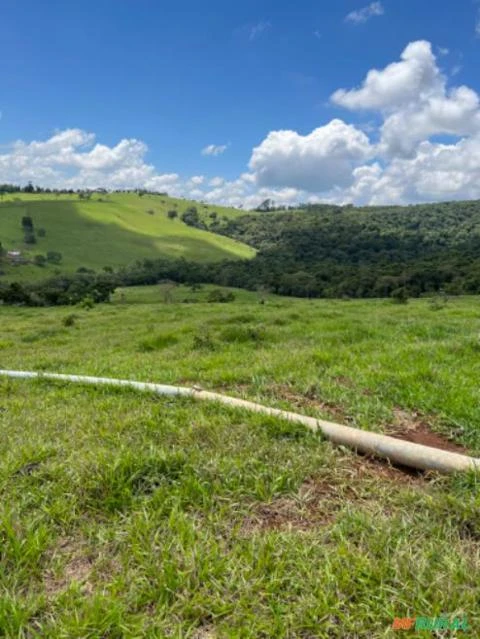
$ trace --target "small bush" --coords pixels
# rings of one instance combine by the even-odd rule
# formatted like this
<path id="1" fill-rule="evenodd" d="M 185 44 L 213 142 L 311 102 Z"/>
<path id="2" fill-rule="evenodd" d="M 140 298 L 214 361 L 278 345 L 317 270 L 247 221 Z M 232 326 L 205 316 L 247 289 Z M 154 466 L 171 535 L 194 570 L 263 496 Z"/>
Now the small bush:
<path id="1" fill-rule="evenodd" d="M 152 209 L 148 209 L 147 212 L 147 214 L 152 215 L 156 214 L 154 213 L 156 212 Z"/>
<path id="2" fill-rule="evenodd" d="M 29 216 L 23 216 L 21 221 L 21 225 L 25 232 L 27 230 L 31 230 L 33 231 L 34 226 L 32 218 Z"/>
<path id="3" fill-rule="evenodd" d="M 24 243 L 27 244 L 36 244 L 37 240 L 35 235 L 33 231 L 28 230 L 25 232 L 24 239 Z"/>
<path id="4" fill-rule="evenodd" d="M 173 345 L 177 344 L 179 340 L 175 335 L 171 334 L 163 334 L 142 341 L 139 345 L 139 350 L 142 352 L 150 352 L 163 349 Z"/>
<path id="5" fill-rule="evenodd" d="M 75 325 L 75 320 L 76 322 L 77 316 L 74 314 L 70 314 L 63 318 L 62 323 L 65 327 L 71 327 Z"/>
<path id="6" fill-rule="evenodd" d="M 194 336 L 193 341 L 193 349 L 198 350 L 208 350 L 212 351 L 216 349 L 216 344 L 208 332 L 203 334 L 198 334 Z"/>
<path id="7" fill-rule="evenodd" d="M 62 260 L 62 255 L 60 252 L 54 251 L 48 251 L 46 257 L 46 258 L 49 263 L 56 264 L 60 264 Z"/>
<path id="8" fill-rule="evenodd" d="M 434 311 L 438 311 L 444 309 L 446 306 L 448 302 L 448 296 L 443 292 L 430 299 L 430 309 Z"/>
<path id="9" fill-rule="evenodd" d="M 37 231 L 37 235 L 42 238 L 46 236 L 46 230 L 43 228 L 39 228 Z"/>
<path id="10" fill-rule="evenodd" d="M 209 294 L 207 298 L 207 302 L 212 303 L 226 303 L 231 302 L 235 300 L 235 294 L 230 291 L 223 291 L 220 289 L 213 289 Z"/>
<path id="11" fill-rule="evenodd" d="M 35 265 L 40 267 L 44 267 L 47 261 L 47 259 L 44 255 L 40 254 L 36 254 L 38 255 L 35 255 L 34 260 L 33 259 Z"/>
<path id="12" fill-rule="evenodd" d="M 80 303 L 81 308 L 88 310 L 92 309 L 94 307 L 95 303 L 92 297 L 88 296 L 87 295 Z"/>
<path id="13" fill-rule="evenodd" d="M 408 293 L 406 288 L 404 287 L 400 287 L 396 289 L 391 293 L 391 296 L 393 303 L 400 304 L 404 304 L 408 303 Z"/>

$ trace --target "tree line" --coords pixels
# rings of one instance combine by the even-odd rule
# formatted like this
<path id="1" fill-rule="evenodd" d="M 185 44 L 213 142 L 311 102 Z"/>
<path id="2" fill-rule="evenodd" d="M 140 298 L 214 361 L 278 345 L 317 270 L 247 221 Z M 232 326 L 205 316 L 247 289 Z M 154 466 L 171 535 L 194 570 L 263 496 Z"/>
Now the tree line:
<path id="1" fill-rule="evenodd" d="M 330 205 L 309 205 L 300 210 L 251 213 L 229 219 L 190 208 L 180 216 L 184 223 L 240 240 L 257 248 L 257 255 L 251 260 L 232 260 L 203 264 L 183 259 L 145 259 L 111 273 L 104 273 L 101 277 L 108 280 L 109 287 L 154 284 L 165 279 L 185 284 L 206 283 L 301 297 L 393 297 L 399 300 L 442 292 L 449 294 L 480 294 L 480 201 L 470 201 L 399 207 L 342 207 Z M 66 299 L 69 295 L 45 296 L 37 289 L 33 298 L 49 304 L 54 299 Z M 91 277 L 93 289 L 97 275 L 83 273 Z"/>

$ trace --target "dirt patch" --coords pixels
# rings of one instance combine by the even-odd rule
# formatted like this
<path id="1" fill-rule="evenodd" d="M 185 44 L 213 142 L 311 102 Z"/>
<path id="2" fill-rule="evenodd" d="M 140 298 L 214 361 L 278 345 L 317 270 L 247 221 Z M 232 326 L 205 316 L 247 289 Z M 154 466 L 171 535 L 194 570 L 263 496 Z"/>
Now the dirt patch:
<path id="1" fill-rule="evenodd" d="M 261 503 L 253 506 L 251 513 L 244 521 L 242 528 L 245 534 L 256 532 L 276 530 L 285 531 L 306 531 L 328 525 L 335 520 L 336 513 L 348 503 L 355 503 L 366 506 L 371 506 L 377 504 L 377 494 L 378 482 L 400 484 L 419 489 L 425 482 L 425 473 L 411 469 L 392 466 L 387 462 L 363 456 L 348 457 L 346 466 L 340 461 L 331 477 L 316 475 L 309 478 L 303 483 L 295 496 L 278 498 L 269 503 Z"/>
<path id="2" fill-rule="evenodd" d="M 288 531 L 306 531 L 316 527 L 324 526 L 333 521 L 334 515 L 331 508 L 323 510 L 317 506 L 312 504 L 302 504 L 299 500 L 292 498 L 279 498 L 270 503 L 260 504 L 254 507 L 251 514 L 245 520 L 242 526 L 243 533 L 249 533 L 275 530 Z"/>
<path id="3" fill-rule="evenodd" d="M 330 402 L 325 402 L 318 400 L 315 396 L 315 392 L 313 389 L 304 394 L 297 393 L 288 385 L 277 384 L 271 387 L 274 392 L 274 396 L 285 400 L 299 408 L 313 408 L 328 414 L 331 418 L 344 423 L 351 420 L 338 405 Z"/>
<path id="4" fill-rule="evenodd" d="M 421 419 L 419 415 L 415 413 L 410 413 L 400 409 L 394 409 L 395 422 L 387 428 L 386 434 L 390 435 L 395 438 L 436 448 L 442 450 L 463 454 L 468 454 L 468 450 L 464 447 L 433 431 L 427 422 Z"/>
<path id="5" fill-rule="evenodd" d="M 406 466 L 391 463 L 387 460 L 368 455 L 363 455 L 359 452 L 356 459 L 352 463 L 352 472 L 356 478 L 363 480 L 367 479 L 376 480 L 382 480 L 395 482 L 399 482 L 404 484 L 415 485 L 423 483 L 427 478 L 429 474 L 424 471 Z"/>
<path id="6" fill-rule="evenodd" d="M 93 565 L 93 561 L 86 553 L 84 548 L 80 547 L 71 540 L 67 539 L 61 539 L 54 553 L 53 559 L 58 559 L 65 558 L 65 562 L 60 574 L 52 570 L 47 571 L 44 578 L 44 585 L 47 596 L 54 596 L 67 589 L 72 583 L 76 582 L 80 584 L 83 593 L 90 594 L 93 590 L 93 586 L 90 580 Z"/>
<path id="7" fill-rule="evenodd" d="M 202 626 L 194 630 L 191 636 L 194 639 L 215 639 L 217 636 L 217 634 L 214 627 L 210 625 Z"/>

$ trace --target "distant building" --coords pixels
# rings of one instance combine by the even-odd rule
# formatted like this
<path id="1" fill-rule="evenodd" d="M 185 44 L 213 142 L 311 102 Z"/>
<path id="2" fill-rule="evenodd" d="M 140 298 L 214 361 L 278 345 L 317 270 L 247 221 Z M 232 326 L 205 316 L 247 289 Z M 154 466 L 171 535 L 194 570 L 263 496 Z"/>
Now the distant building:
<path id="1" fill-rule="evenodd" d="M 13 263 L 21 263 L 25 260 L 22 257 L 21 251 L 15 250 L 11 250 L 13 251 L 7 251 L 7 259 L 8 259 Z"/>

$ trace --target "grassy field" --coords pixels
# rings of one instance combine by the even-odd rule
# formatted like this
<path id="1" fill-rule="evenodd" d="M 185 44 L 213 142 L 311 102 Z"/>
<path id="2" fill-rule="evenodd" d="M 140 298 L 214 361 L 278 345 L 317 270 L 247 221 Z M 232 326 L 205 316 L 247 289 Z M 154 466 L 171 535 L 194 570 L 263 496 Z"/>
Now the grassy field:
<path id="1" fill-rule="evenodd" d="M 399 636 L 391 627 L 394 617 L 453 615 L 468 618 L 470 637 L 480 636 L 480 484 L 474 475 L 446 477 L 408 473 L 334 446 L 300 427 L 222 406 L 141 395 L 130 391 L 0 379 L 0 635 L 8 637 L 187 637 L 362 638 Z M 197 386 L 381 432 L 395 433 L 428 429 L 480 456 L 480 416 L 478 380 L 480 376 L 480 299 L 452 298 L 443 309 L 424 299 L 397 306 L 388 301 L 311 301 L 271 297 L 262 305 L 255 294 L 237 290 L 235 303 L 207 304 L 209 286 L 195 292 L 179 286 L 167 304 L 161 286 L 119 290 L 111 303 L 88 311 L 75 308 L 36 309 L 0 307 L 0 368 L 89 374 Z"/>
<path id="2" fill-rule="evenodd" d="M 63 261 L 60 267 L 49 265 L 43 268 L 28 264 L 23 266 L 2 266 L 7 278 L 22 281 L 43 278 L 53 274 L 57 268 L 69 272 L 84 267 L 100 270 L 105 266 L 117 267 L 130 264 L 137 259 L 160 257 L 183 257 L 200 261 L 212 261 L 228 258 L 253 258 L 254 250 L 244 244 L 228 238 L 187 226 L 179 219 L 169 220 L 167 212 L 174 209 L 180 214 L 194 204 L 203 216 L 215 210 L 219 216 L 230 217 L 241 213 L 235 210 L 166 197 L 146 195 L 141 197 L 133 193 L 112 194 L 106 195 L 94 194 L 90 200 L 79 200 L 77 195 L 68 196 L 16 194 L 5 196 L 0 204 L 0 240 L 5 250 L 20 250 L 26 258 L 31 259 L 36 255 L 54 251 L 62 253 Z M 21 218 L 26 215 L 31 216 L 36 229 L 43 228 L 46 232 L 45 238 L 37 236 L 37 243 L 33 245 L 24 245 Z"/>

